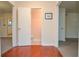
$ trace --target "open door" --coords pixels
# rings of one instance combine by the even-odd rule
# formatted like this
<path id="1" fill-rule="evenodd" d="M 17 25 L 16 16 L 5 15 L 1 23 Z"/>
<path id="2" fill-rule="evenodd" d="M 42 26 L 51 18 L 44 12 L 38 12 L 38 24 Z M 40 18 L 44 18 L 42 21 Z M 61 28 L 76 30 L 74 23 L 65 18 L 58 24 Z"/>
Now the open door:
<path id="1" fill-rule="evenodd" d="M 21 46 L 27 45 L 31 45 L 31 9 L 29 8 L 18 8 L 18 45 Z"/>

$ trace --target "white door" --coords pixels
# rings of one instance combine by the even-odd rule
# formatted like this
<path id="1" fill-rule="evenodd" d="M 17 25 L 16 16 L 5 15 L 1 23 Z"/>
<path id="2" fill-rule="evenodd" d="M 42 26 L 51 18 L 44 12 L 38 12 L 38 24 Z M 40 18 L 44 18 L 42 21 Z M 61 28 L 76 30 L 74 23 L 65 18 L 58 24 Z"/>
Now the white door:
<path id="1" fill-rule="evenodd" d="M 64 8 L 60 8 L 59 11 L 59 40 L 61 41 L 65 41 L 65 9 Z"/>
<path id="2" fill-rule="evenodd" d="M 27 45 L 31 45 L 31 9 L 29 8 L 20 8 L 22 7 L 18 8 L 18 45 L 21 46 Z"/>

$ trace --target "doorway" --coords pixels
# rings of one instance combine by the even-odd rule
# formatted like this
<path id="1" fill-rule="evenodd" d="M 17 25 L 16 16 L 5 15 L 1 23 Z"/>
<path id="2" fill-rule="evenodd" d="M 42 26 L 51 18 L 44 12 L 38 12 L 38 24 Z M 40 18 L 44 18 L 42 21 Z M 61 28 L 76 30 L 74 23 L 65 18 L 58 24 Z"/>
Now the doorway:
<path id="1" fill-rule="evenodd" d="M 32 8 L 31 11 L 31 31 L 32 39 L 31 37 L 32 42 L 32 45 L 41 45 L 41 8 Z"/>
<path id="2" fill-rule="evenodd" d="M 62 2 L 59 7 L 59 47 L 63 55 L 67 57 L 77 57 L 78 55 L 78 30 L 77 32 L 78 28 L 78 15 L 77 6 L 77 2 L 75 1 L 73 2 L 72 0 L 71 2 L 65 1 L 67 2 L 63 1 Z"/>
<path id="3" fill-rule="evenodd" d="M 31 45 L 40 45 L 41 43 L 41 8 L 20 8 L 22 7 L 18 8 L 18 46 Z M 27 17 L 26 18 L 26 16 L 27 16 Z M 23 20 L 22 21 L 22 19 L 23 19 Z"/>

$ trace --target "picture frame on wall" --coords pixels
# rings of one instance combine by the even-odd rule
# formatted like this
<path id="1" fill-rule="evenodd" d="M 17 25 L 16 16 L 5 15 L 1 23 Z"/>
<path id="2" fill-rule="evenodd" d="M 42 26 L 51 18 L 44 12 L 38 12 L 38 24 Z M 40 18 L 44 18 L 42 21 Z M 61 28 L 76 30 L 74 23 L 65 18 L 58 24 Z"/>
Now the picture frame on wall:
<path id="1" fill-rule="evenodd" d="M 52 20 L 53 18 L 53 13 L 45 13 L 45 19 L 48 20 Z"/>

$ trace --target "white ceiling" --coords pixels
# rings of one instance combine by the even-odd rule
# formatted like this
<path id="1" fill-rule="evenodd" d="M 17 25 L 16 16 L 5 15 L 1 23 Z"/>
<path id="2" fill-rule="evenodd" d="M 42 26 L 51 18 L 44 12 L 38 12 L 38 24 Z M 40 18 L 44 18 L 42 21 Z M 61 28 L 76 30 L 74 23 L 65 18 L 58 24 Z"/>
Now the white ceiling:
<path id="1" fill-rule="evenodd" d="M 79 2 L 77 1 L 63 1 L 60 5 L 60 7 L 62 7 L 66 8 L 66 11 L 69 12 L 79 12 L 78 9 L 79 11 Z"/>
<path id="2" fill-rule="evenodd" d="M 0 1 L 0 13 L 5 12 L 11 12 L 12 8 L 12 5 L 7 1 Z"/>

